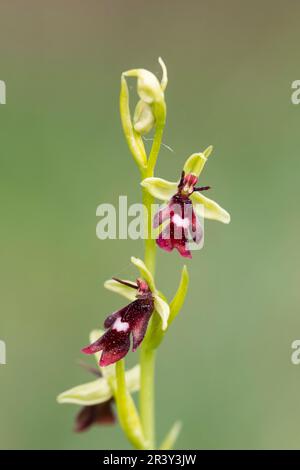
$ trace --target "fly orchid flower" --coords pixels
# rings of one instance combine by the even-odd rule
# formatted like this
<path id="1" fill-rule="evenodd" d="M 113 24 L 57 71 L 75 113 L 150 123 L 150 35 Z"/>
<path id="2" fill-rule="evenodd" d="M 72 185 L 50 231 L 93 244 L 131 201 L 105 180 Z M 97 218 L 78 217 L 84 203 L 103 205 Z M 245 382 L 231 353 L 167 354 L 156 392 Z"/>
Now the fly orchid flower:
<path id="1" fill-rule="evenodd" d="M 60 394 L 57 398 L 58 403 L 62 404 L 67 403 L 72 404 L 81 405 L 81 408 L 75 419 L 74 432 L 81 432 L 87 430 L 94 425 L 99 425 L 114 424 L 116 420 L 113 409 L 114 400 L 115 382 L 115 365 L 108 366 L 110 367 L 96 369 L 85 366 L 90 372 L 97 376 L 96 380 L 75 387 Z M 125 378 L 128 390 L 132 392 L 138 391 L 140 386 L 140 368 L 138 365 L 129 370 L 125 374 Z M 101 330 L 95 330 L 91 332 L 90 339 L 93 342 L 98 336 L 102 334 Z M 95 354 L 97 362 L 99 361 L 99 354 Z"/>
<path id="2" fill-rule="evenodd" d="M 212 200 L 204 196 L 202 192 L 211 188 L 208 186 L 196 187 L 199 176 L 208 158 L 212 151 L 212 145 L 202 153 L 197 153 L 190 156 L 186 161 L 179 182 L 170 182 L 161 178 L 151 177 L 144 179 L 141 184 L 150 194 L 156 198 L 164 201 L 168 201 L 167 205 L 154 216 L 154 229 L 160 226 L 165 222 L 169 222 L 161 231 L 156 241 L 159 246 L 166 251 L 172 251 L 175 247 L 182 257 L 192 258 L 188 243 L 191 235 L 194 242 L 199 244 L 203 236 L 201 225 L 198 217 L 202 217 L 219 221 L 227 224 L 231 221 L 229 213 Z"/>
<path id="3" fill-rule="evenodd" d="M 165 331 L 168 325 L 169 310 L 169 306 L 155 289 L 153 277 L 143 262 L 136 258 L 132 257 L 131 261 L 140 271 L 142 278 L 137 279 L 136 283 L 115 278 L 105 282 L 104 286 L 108 289 L 120 294 L 131 300 L 130 304 L 108 316 L 103 324 L 107 330 L 102 336 L 88 346 L 82 349 L 85 354 L 92 354 L 103 351 L 99 363 L 102 368 L 118 361 L 124 357 L 128 352 L 130 348 L 130 337 L 132 334 L 133 344 L 132 350 L 135 351 L 144 339 L 149 321 L 154 311 L 154 310 L 161 316 L 162 328 Z"/>

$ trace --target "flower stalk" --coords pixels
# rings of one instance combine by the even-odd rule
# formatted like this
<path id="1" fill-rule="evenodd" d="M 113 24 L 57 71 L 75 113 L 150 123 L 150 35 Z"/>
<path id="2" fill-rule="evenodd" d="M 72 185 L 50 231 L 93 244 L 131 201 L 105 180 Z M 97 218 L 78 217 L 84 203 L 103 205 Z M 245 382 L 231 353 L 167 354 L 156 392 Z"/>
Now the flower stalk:
<path id="1" fill-rule="evenodd" d="M 155 76 L 143 70 L 133 70 L 122 74 L 121 97 L 120 101 L 121 119 L 125 135 L 131 152 L 141 172 L 142 179 L 153 177 L 157 160 L 161 146 L 163 133 L 166 120 L 166 105 L 164 99 L 164 91 L 167 85 L 167 71 L 165 65 L 161 59 L 159 61 L 163 70 L 163 77 L 161 83 L 158 82 Z M 155 352 L 151 339 L 153 335 L 153 326 L 156 322 L 156 315 L 151 320 L 149 325 L 147 334 L 141 348 L 140 361 L 141 374 L 140 395 L 140 411 L 142 427 L 145 439 L 149 444 L 151 449 L 155 449 L 155 406 L 154 402 Z M 133 126 L 130 114 L 128 89 L 125 77 L 132 76 L 137 77 L 138 83 L 138 93 L 140 96 L 140 100 L 137 106 L 141 107 L 141 103 L 148 107 L 150 102 L 152 106 L 153 120 L 155 126 L 154 137 L 149 156 L 145 161 L 143 143 L 141 144 L 142 137 L 136 131 L 137 125 Z M 152 219 L 151 215 L 154 198 L 145 188 L 142 188 L 142 197 L 145 217 L 144 222 L 145 232 L 145 240 L 144 263 L 154 278 L 155 270 L 156 244 L 155 239 L 151 236 L 152 230 Z"/>
<path id="2" fill-rule="evenodd" d="M 140 403 L 141 421 L 145 437 L 149 442 L 152 449 L 155 449 L 155 389 L 154 385 L 155 375 L 155 350 L 147 338 L 142 346 L 140 358 L 141 376 Z M 144 188 L 142 189 L 144 206 L 147 214 L 147 235 L 145 239 L 145 252 L 144 257 L 146 265 L 154 277 L 155 276 L 156 252 L 156 244 L 155 239 L 151 236 L 152 230 L 152 219 L 151 215 L 154 198 Z M 144 176 L 145 178 L 153 176 L 162 141 L 163 132 L 165 124 L 166 112 L 166 107 L 164 102 L 158 105 L 156 126 L 154 138 Z M 152 339 L 153 333 L 153 324 L 157 317 L 153 317 L 149 327 L 148 338 Z"/>

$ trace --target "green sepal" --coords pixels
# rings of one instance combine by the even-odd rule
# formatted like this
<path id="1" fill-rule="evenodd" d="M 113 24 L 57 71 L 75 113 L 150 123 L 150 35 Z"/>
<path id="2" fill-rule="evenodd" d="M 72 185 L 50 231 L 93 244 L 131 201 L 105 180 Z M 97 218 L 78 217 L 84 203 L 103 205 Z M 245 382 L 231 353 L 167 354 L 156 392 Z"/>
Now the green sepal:
<path id="1" fill-rule="evenodd" d="M 89 406 L 102 403 L 108 401 L 112 396 L 112 391 L 105 377 L 103 377 L 98 379 L 72 388 L 60 394 L 57 398 L 57 402 L 61 404 L 67 403 L 80 405 L 83 406 Z"/>
<path id="2" fill-rule="evenodd" d="M 151 273 L 143 261 L 141 259 L 131 256 L 131 261 L 134 265 L 140 272 L 141 277 L 146 281 L 151 291 L 154 292 L 156 291 L 153 277 Z"/>

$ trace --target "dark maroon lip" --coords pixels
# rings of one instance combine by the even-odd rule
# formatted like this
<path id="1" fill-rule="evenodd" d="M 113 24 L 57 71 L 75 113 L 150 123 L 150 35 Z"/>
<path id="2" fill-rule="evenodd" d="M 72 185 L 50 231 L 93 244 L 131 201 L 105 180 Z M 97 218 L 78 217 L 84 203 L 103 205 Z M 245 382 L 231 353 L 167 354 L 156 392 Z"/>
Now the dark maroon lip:
<path id="1" fill-rule="evenodd" d="M 112 406 L 114 401 L 111 397 L 111 399 L 103 403 L 95 405 L 86 406 L 82 407 L 76 417 L 75 422 L 74 431 L 80 433 L 88 430 L 94 425 L 110 425 L 115 423 L 116 421 Z"/>
<path id="2" fill-rule="evenodd" d="M 132 350 L 135 351 L 144 339 L 150 318 L 154 310 L 154 299 L 146 281 L 138 278 L 136 286 L 126 282 L 121 283 L 138 289 L 137 298 L 132 302 L 121 309 L 113 313 L 107 317 L 104 323 L 105 333 L 93 343 L 82 349 L 82 352 L 86 354 L 93 354 L 102 351 L 101 357 L 99 363 L 102 368 L 114 363 L 126 356 L 129 351 L 132 339 Z"/>

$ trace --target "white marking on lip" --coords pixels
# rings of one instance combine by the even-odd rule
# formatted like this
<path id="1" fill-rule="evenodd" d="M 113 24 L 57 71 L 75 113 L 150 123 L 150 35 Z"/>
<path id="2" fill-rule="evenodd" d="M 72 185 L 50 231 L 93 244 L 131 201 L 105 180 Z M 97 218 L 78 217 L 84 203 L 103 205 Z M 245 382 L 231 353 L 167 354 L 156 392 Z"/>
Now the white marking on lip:
<path id="1" fill-rule="evenodd" d="M 189 222 L 188 218 L 182 218 L 177 214 L 176 213 L 173 217 L 173 221 L 174 223 L 177 227 L 181 227 L 187 229 L 189 226 Z"/>
<path id="2" fill-rule="evenodd" d="M 124 332 L 128 331 L 129 327 L 129 323 L 125 322 L 124 322 L 119 318 L 117 318 L 114 323 L 113 325 L 113 329 L 119 332 Z"/>

